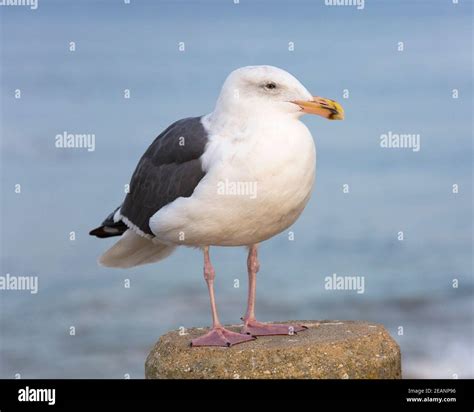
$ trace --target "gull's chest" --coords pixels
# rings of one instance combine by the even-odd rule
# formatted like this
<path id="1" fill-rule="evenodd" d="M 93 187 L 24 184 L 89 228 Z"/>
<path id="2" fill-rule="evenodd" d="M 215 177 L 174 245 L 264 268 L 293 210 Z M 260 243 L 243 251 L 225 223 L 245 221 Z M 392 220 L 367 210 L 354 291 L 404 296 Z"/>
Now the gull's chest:
<path id="1" fill-rule="evenodd" d="M 222 157 L 219 169 L 221 174 L 237 182 L 253 182 L 257 189 L 257 193 L 266 199 L 273 198 L 277 201 L 280 197 L 293 196 L 299 192 L 309 191 L 313 183 L 315 170 L 315 148 L 312 136 L 304 125 L 299 127 L 276 129 L 266 133 L 256 133 L 246 141 L 234 141 L 228 144 L 232 147 L 223 147 L 223 152 L 227 154 Z"/>
<path id="2" fill-rule="evenodd" d="M 217 197 L 227 216 L 234 216 L 251 225 L 263 233 L 266 227 L 274 233 L 292 224 L 303 210 L 309 198 L 314 181 L 316 156 L 314 143 L 311 134 L 302 123 L 302 127 L 282 128 L 255 134 L 248 139 L 229 141 L 220 141 L 221 146 L 215 149 L 223 154 L 220 159 L 216 158 L 207 178 L 209 188 L 217 188 Z"/>

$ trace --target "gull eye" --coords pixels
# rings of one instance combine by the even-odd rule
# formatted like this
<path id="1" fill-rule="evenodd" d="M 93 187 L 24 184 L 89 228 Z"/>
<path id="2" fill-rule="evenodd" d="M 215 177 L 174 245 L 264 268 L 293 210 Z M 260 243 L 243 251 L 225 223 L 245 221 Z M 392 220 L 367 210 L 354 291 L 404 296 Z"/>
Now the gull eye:
<path id="1" fill-rule="evenodd" d="M 264 87 L 266 88 L 264 89 L 272 90 L 277 88 L 277 85 L 273 82 L 267 82 L 269 83 L 265 83 Z"/>

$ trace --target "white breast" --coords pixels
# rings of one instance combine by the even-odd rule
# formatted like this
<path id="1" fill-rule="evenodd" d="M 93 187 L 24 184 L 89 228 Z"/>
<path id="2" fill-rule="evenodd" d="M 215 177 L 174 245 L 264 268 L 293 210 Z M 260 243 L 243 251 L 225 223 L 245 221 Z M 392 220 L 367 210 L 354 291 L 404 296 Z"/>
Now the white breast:
<path id="1" fill-rule="evenodd" d="M 161 209 L 150 220 L 150 227 L 159 240 L 173 243 L 199 246 L 210 245 L 233 246 L 247 245 L 263 241 L 279 233 L 287 228 L 298 218 L 309 199 L 315 176 L 315 146 L 310 133 L 304 124 L 296 119 L 289 119 L 285 122 L 271 125 L 255 125 L 231 136 L 226 136 L 221 133 L 212 135 L 202 159 L 207 174 L 198 185 L 190 198 L 180 198 Z"/>

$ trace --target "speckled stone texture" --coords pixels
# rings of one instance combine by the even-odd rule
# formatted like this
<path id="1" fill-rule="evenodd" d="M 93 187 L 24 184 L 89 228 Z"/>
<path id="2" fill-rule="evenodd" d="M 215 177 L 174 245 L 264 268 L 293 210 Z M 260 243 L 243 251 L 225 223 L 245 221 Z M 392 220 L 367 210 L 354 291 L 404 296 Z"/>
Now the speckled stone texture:
<path id="1" fill-rule="evenodd" d="M 299 378 L 322 379 L 401 379 L 401 356 L 399 346 L 382 325 L 359 321 L 293 321 L 279 323 L 296 323 L 306 325 L 309 329 L 292 336 L 277 336 L 259 337 L 254 341 L 239 344 L 229 348 L 213 347 L 190 347 L 190 340 L 207 332 L 205 328 L 190 328 L 182 335 L 177 331 L 171 331 L 162 336 L 150 352 L 145 365 L 145 376 L 149 379 L 211 379 L 284 379 Z M 227 325 L 230 330 L 239 331 L 239 325 Z"/>

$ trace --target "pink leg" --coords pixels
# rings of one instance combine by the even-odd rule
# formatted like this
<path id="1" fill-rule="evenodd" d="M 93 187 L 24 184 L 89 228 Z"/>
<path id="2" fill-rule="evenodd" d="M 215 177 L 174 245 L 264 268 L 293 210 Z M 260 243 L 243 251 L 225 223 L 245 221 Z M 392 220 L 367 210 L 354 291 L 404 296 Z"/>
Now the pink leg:
<path id="1" fill-rule="evenodd" d="M 210 260 L 209 251 L 209 247 L 204 247 L 204 276 L 208 287 L 210 298 L 213 326 L 211 330 L 206 334 L 191 341 L 191 346 L 195 347 L 200 346 L 228 346 L 256 339 L 254 337 L 230 331 L 224 328 L 219 321 L 215 300 L 213 282 L 214 284 L 215 272 Z"/>
<path id="2" fill-rule="evenodd" d="M 247 261 L 249 281 L 248 301 L 246 314 L 243 319 L 244 323 L 241 333 L 256 336 L 281 335 L 292 335 L 303 330 L 307 329 L 307 327 L 300 325 L 268 324 L 258 322 L 255 317 L 256 282 L 256 276 L 260 267 L 258 259 L 257 245 L 252 245 L 249 249 L 248 259 Z"/>

